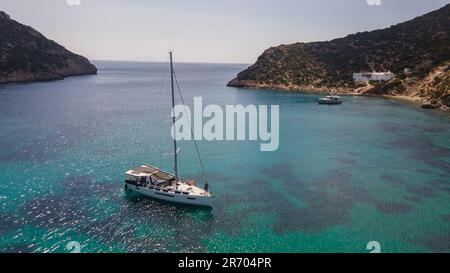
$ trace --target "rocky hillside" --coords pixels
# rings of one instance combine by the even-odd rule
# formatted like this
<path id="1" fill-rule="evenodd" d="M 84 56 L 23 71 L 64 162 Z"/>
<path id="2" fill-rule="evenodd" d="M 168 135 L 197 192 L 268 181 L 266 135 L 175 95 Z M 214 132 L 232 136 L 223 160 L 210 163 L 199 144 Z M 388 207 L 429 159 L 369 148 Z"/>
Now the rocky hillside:
<path id="1" fill-rule="evenodd" d="M 450 59 L 450 4 L 445 7 L 414 19 L 385 29 L 353 34 L 346 37 L 324 42 L 298 43 L 270 48 L 259 57 L 256 63 L 240 73 L 227 85 L 236 87 L 263 88 L 289 90 L 353 92 L 356 87 L 352 77 L 353 72 L 370 71 L 385 71 L 390 70 L 397 75 L 393 85 L 398 87 L 399 81 L 403 84 L 409 81 L 415 82 L 414 86 L 420 86 L 420 81 L 428 77 L 438 68 L 444 66 Z M 422 92 L 431 98 L 434 88 Z M 403 87 L 410 87 L 406 83 Z M 389 90 L 383 91 L 390 94 Z M 377 93 L 373 89 L 371 93 Z M 408 73 L 404 74 L 406 68 Z"/>
<path id="2" fill-rule="evenodd" d="M 48 39 L 32 28 L 21 24 L 13 20 L 5 13 L 0 10 L 0 84 L 5 83 L 50 80 L 62 79 L 68 76 L 95 74 L 98 70 L 87 59 L 81 56 L 74 54 L 55 42 Z"/>
<path id="3" fill-rule="evenodd" d="M 435 68 L 424 78 L 406 76 L 402 79 L 396 78 L 390 81 L 373 86 L 369 86 L 355 90 L 357 93 L 366 94 L 399 97 L 421 104 L 423 108 L 427 108 L 431 109 L 440 108 L 440 109 L 450 111 L 450 61 L 444 64 Z"/>

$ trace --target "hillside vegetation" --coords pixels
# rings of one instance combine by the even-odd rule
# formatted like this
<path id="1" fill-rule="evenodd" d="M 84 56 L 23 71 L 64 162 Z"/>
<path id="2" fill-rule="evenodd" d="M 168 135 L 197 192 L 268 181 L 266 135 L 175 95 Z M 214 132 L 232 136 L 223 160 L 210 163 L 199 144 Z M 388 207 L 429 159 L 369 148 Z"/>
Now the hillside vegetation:
<path id="1" fill-rule="evenodd" d="M 420 87 L 426 88 L 418 93 L 426 99 L 439 99 L 447 94 L 448 88 L 444 81 L 435 88 L 430 84 L 423 86 L 419 81 L 433 76 L 437 70 L 446 71 L 444 77 L 440 74 L 438 81 L 441 77 L 448 78 L 448 63 L 450 59 L 450 4 L 442 8 L 414 19 L 385 29 L 353 34 L 346 37 L 324 42 L 298 43 L 269 48 L 259 57 L 256 63 L 238 74 L 236 78 L 230 81 L 228 85 L 236 87 L 261 88 L 326 92 L 353 92 L 357 87 L 354 82 L 352 76 L 354 72 L 371 71 L 392 71 L 397 77 L 382 89 L 371 90 L 366 88 L 365 91 L 374 94 L 398 94 L 402 88 Z M 405 91 L 405 95 L 416 93 Z M 390 90 L 391 86 L 398 89 Z"/>

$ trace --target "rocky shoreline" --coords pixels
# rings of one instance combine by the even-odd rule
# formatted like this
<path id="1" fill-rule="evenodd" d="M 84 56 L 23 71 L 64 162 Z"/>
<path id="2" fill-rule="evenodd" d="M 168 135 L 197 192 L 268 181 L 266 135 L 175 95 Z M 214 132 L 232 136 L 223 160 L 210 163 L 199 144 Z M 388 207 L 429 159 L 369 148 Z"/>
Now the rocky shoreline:
<path id="1" fill-rule="evenodd" d="M 332 94 L 345 96 L 345 95 L 374 97 L 398 100 L 416 105 L 426 109 L 435 109 L 450 113 L 450 107 L 443 103 L 431 102 L 429 98 L 421 97 L 417 95 L 387 94 L 377 94 L 372 91 L 378 87 L 371 86 L 360 88 L 338 87 L 317 87 L 313 86 L 285 85 L 279 85 L 260 84 L 250 81 L 242 81 L 236 82 L 230 81 L 227 86 L 232 87 L 249 89 L 260 90 L 270 90 L 286 92 L 320 94 L 327 95 Z M 448 96 L 449 100 L 450 96 Z"/>
<path id="2" fill-rule="evenodd" d="M 226 84 L 229 87 L 233 87 L 253 89 L 264 89 L 285 91 L 298 92 L 323 93 L 332 93 L 347 94 L 354 93 L 355 88 L 341 87 L 316 87 L 312 85 L 307 85 L 285 84 L 273 84 L 259 83 L 255 81 L 250 81 L 246 80 L 242 81 L 235 79 Z"/>
<path id="3" fill-rule="evenodd" d="M 79 76 L 93 75 L 97 74 L 97 69 L 90 68 L 86 69 L 80 67 L 76 65 L 69 65 L 64 69 L 57 70 L 46 72 L 40 72 L 34 73 L 27 71 L 16 71 L 12 72 L 5 76 L 0 77 L 0 84 L 26 83 L 35 82 L 62 80 L 68 77 Z"/>

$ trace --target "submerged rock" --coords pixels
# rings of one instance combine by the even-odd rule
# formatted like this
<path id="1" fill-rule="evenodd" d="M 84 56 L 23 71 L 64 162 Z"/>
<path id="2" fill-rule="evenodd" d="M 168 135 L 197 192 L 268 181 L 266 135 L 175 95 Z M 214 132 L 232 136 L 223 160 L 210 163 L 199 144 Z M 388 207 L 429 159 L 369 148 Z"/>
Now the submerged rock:
<path id="1" fill-rule="evenodd" d="M 435 109 L 439 107 L 439 105 L 433 102 L 426 101 L 422 103 L 421 106 L 424 109 Z"/>
<path id="2" fill-rule="evenodd" d="M 441 103 L 447 107 L 450 107 L 450 94 L 448 94 L 442 97 L 441 98 Z"/>

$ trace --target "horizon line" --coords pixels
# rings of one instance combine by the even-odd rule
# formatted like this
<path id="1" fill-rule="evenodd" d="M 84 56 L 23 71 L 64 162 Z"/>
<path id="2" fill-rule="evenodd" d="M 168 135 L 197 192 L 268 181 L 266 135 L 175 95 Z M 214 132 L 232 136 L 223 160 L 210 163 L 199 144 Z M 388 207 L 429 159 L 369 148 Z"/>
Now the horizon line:
<path id="1" fill-rule="evenodd" d="M 89 60 L 95 62 L 95 61 L 102 62 L 119 62 L 138 63 L 148 63 L 161 64 L 165 64 L 169 62 L 170 61 L 154 61 L 134 60 L 123 60 L 105 59 L 101 59 L 89 58 Z M 219 64 L 238 65 L 252 65 L 252 63 L 228 62 L 204 62 L 184 61 L 178 61 L 174 63 L 183 64 Z"/>

